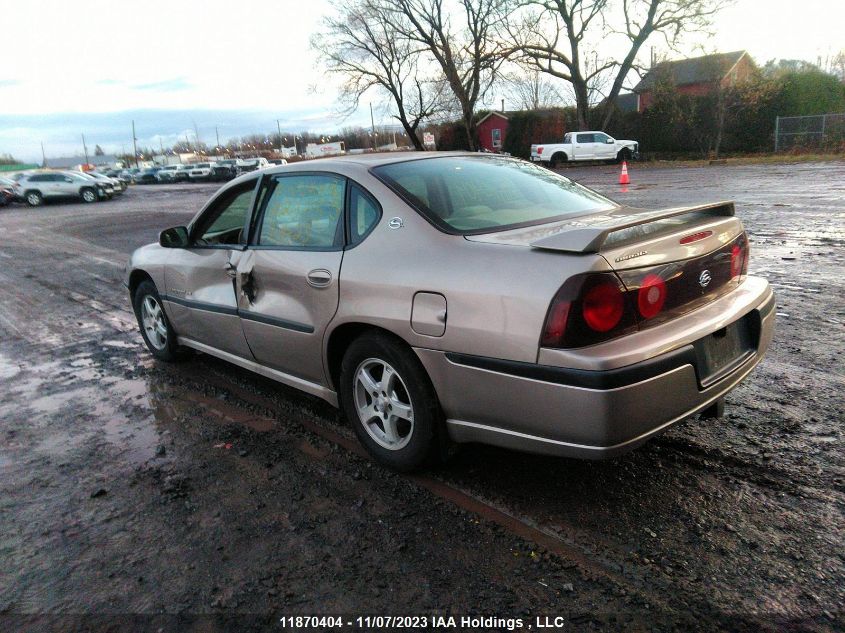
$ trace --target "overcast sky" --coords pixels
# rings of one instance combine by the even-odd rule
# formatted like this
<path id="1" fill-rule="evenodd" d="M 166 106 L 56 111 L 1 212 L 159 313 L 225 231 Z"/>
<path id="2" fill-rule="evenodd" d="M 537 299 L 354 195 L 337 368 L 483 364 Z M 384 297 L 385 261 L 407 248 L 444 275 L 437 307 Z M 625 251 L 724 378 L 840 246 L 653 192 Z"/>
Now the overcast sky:
<path id="1" fill-rule="evenodd" d="M 369 124 L 369 110 L 344 119 L 336 113 L 334 86 L 317 67 L 308 40 L 332 5 L 329 0 L 144 0 L 140 2 L 96 0 L 0 0 L 5 61 L 0 68 L 0 153 L 10 153 L 23 160 L 40 160 L 40 141 L 45 144 L 48 157 L 81 153 L 80 133 L 84 132 L 90 148 L 97 143 L 110 152 L 131 146 L 131 121 L 134 117 L 141 144 L 154 147 L 171 145 L 188 133 L 193 140 L 195 123 L 202 141 L 214 145 L 216 126 L 222 141 L 245 134 L 274 132 L 279 118 L 283 128 L 331 133 L 344 125 Z M 759 64 L 774 58 L 798 58 L 813 61 L 845 48 L 845 0 L 747 0 L 739 0 L 716 17 L 714 38 L 689 37 L 685 52 L 693 54 L 700 45 L 717 51 L 748 50 Z M 490 95 L 487 103 L 499 105 L 500 95 Z M 388 124 L 388 112 L 376 115 Z"/>

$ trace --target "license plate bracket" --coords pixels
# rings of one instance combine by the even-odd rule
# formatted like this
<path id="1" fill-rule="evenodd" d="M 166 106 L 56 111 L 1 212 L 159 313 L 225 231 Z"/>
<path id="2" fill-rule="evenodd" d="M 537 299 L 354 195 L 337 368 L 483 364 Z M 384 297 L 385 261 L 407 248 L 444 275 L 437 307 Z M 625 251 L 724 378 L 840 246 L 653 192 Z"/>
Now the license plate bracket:
<path id="1" fill-rule="evenodd" d="M 695 342 L 694 347 L 697 360 L 697 370 L 700 386 L 705 388 L 713 384 L 745 362 L 755 351 L 752 332 L 753 329 L 749 314 L 723 328 Z"/>

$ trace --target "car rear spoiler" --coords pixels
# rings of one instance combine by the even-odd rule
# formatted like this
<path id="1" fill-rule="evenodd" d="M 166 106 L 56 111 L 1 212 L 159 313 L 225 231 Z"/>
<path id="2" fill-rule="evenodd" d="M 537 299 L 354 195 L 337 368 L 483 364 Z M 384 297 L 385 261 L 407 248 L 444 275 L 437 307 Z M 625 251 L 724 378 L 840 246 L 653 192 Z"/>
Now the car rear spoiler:
<path id="1" fill-rule="evenodd" d="M 724 201 L 697 206 L 672 208 L 657 211 L 624 209 L 609 213 L 599 222 L 593 225 L 574 226 L 570 228 L 562 227 L 561 231 L 531 243 L 532 248 L 577 253 L 597 253 L 612 233 L 664 219 L 689 214 L 704 214 L 716 217 L 730 217 L 735 215 L 734 202 Z"/>

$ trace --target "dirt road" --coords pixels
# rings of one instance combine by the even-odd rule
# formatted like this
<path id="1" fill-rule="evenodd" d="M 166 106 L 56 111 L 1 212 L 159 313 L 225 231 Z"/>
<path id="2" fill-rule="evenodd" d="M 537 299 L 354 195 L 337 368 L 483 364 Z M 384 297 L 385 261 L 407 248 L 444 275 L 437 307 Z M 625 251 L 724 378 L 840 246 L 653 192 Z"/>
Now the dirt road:
<path id="1" fill-rule="evenodd" d="M 200 354 L 176 366 L 155 363 L 142 345 L 120 278 L 131 249 L 155 238 L 159 229 L 186 222 L 216 187 L 183 185 L 134 188 L 110 203 L 53 205 L 34 210 L 19 205 L 0 211 L 0 472 L 0 629 L 25 631 L 146 614 L 134 624 L 178 631 L 178 614 L 229 614 L 237 624 L 278 630 L 282 615 L 468 613 L 507 616 L 563 615 L 569 630 L 618 628 L 652 630 L 841 630 L 845 625 L 845 452 L 843 448 L 845 283 L 841 269 L 845 231 L 845 163 L 807 165 L 647 169 L 632 166 L 632 185 L 622 192 L 615 167 L 569 168 L 562 173 L 625 202 L 649 208 L 733 198 L 752 239 L 751 272 L 769 278 L 779 298 L 777 332 L 768 356 L 751 378 L 728 398 L 727 417 L 718 421 L 690 420 L 631 454 L 609 462 L 583 462 L 524 455 L 486 447 L 466 447 L 440 470 L 410 477 L 387 472 L 364 457 L 336 412 L 322 402 Z"/>

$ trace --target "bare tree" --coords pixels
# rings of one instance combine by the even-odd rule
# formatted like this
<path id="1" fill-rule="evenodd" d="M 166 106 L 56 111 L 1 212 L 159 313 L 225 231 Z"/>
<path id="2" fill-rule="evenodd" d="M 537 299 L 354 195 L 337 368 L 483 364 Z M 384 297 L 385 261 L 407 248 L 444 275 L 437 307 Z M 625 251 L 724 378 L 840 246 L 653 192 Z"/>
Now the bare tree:
<path id="1" fill-rule="evenodd" d="M 476 106 L 490 89 L 510 49 L 496 34 L 505 17 L 508 4 L 507 0 L 455 0 L 444 5 L 444 0 L 379 0 L 396 33 L 424 47 L 441 71 L 457 103 L 470 149 L 476 149 L 474 117 Z"/>
<path id="2" fill-rule="evenodd" d="M 516 39 L 524 62 L 542 71 L 571 83 L 575 96 L 579 129 L 587 129 L 590 104 L 595 101 L 596 86 L 609 85 L 600 119 L 602 128 L 608 124 L 614 113 L 613 104 L 634 64 L 644 43 L 655 34 L 660 34 L 670 47 L 676 46 L 684 32 L 706 30 L 714 14 L 731 0 L 514 0 L 522 9 L 514 13 L 508 25 L 508 33 Z M 611 37 L 621 37 L 626 42 L 627 52 L 621 59 L 599 57 L 596 52 L 603 41 Z"/>
<path id="3" fill-rule="evenodd" d="M 394 116 L 402 125 L 415 149 L 425 150 L 418 132 L 419 125 L 443 108 L 441 96 L 443 91 L 442 82 L 426 77 L 421 68 L 424 62 L 419 44 L 394 30 L 395 19 L 391 22 L 379 0 L 344 0 L 339 3 L 337 15 L 324 19 L 325 32 L 312 37 L 311 46 L 319 53 L 329 72 L 337 74 L 344 78 L 340 99 L 347 113 L 354 112 L 358 107 L 362 96 L 372 89 L 388 95 L 396 112 Z"/>
<path id="4" fill-rule="evenodd" d="M 521 70 L 503 74 L 503 86 L 509 101 L 515 103 L 520 109 L 534 110 L 562 105 L 566 98 L 562 90 L 537 69 Z"/>

